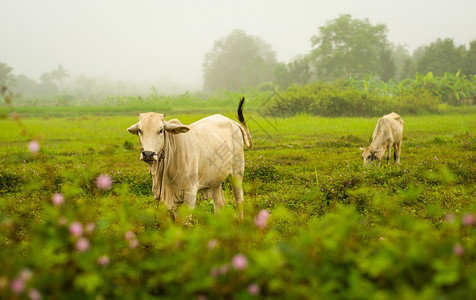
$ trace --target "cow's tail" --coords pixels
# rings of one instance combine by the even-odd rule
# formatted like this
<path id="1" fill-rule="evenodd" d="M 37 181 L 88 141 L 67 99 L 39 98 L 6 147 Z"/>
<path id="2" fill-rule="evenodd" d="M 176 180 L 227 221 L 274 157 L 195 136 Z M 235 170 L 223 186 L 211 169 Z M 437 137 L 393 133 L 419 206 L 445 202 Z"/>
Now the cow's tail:
<path id="1" fill-rule="evenodd" d="M 244 96 L 240 101 L 239 104 L 237 113 L 237 117 L 242 126 L 239 126 L 243 136 L 243 140 L 245 145 L 248 149 L 252 149 L 252 141 L 250 132 L 243 115 L 243 107 L 245 100 Z"/>

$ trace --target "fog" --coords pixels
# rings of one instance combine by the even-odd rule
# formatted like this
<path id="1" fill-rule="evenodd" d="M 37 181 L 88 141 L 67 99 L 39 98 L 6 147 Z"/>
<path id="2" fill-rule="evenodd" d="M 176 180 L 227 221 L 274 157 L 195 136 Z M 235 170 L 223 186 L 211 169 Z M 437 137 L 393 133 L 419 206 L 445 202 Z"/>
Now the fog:
<path id="1" fill-rule="evenodd" d="M 434 41 L 438 38 L 453 38 L 456 44 L 466 44 L 476 37 L 476 0 L 432 1 L 339 0 L 331 1 L 299 0 L 269 0 L 253 1 L 211 0 L 203 1 L 87 0 L 77 1 L 55 0 L 1 0 L 0 11 L 0 61 L 12 67 L 14 76 L 22 74 L 36 80 L 44 73 L 53 70 L 60 64 L 70 72 L 71 80 L 81 75 L 98 78 L 105 78 L 109 81 L 126 81 L 137 87 L 158 86 L 159 91 L 170 93 L 199 90 L 202 86 L 202 65 L 205 54 L 212 48 L 214 41 L 229 34 L 233 29 L 243 29 L 247 34 L 258 36 L 271 45 L 277 56 L 278 61 L 288 62 L 297 55 L 308 53 L 311 48 L 310 37 L 318 33 L 318 28 L 341 14 L 350 14 L 355 18 L 363 19 L 368 18 L 372 24 L 383 23 L 388 26 L 388 40 L 395 44 L 407 45 L 410 51 Z"/>

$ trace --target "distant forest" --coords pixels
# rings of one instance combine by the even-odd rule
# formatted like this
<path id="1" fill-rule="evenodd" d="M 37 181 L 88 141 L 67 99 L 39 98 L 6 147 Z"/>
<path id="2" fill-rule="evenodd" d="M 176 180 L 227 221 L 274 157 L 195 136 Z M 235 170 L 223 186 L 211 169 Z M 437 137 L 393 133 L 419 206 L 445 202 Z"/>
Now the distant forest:
<path id="1" fill-rule="evenodd" d="M 400 82 L 408 78 L 415 78 L 416 74 L 426 74 L 430 72 L 435 76 L 444 76 L 447 72 L 469 77 L 476 74 L 476 39 L 469 42 L 469 47 L 455 44 L 452 38 L 440 38 L 428 45 L 421 46 L 410 53 L 405 45 L 394 45 L 387 39 L 388 27 L 384 24 L 371 24 L 368 19 L 360 20 L 346 14 L 327 22 L 324 26 L 319 27 L 318 32 L 310 38 L 312 49 L 309 53 L 296 55 L 295 59 L 288 63 L 278 62 L 271 45 L 258 36 L 249 35 L 245 31 L 236 29 L 226 36 L 216 40 L 213 46 L 205 56 L 203 63 L 203 91 L 236 91 L 246 88 L 285 90 L 292 85 L 302 86 L 312 82 L 331 82 L 341 78 L 357 80 L 371 79 L 386 82 Z M 14 70 L 5 63 L 0 62 L 0 86 L 6 85 L 17 94 L 28 97 L 45 97 L 55 95 L 67 94 L 76 96 L 101 95 L 126 93 L 126 87 L 120 83 L 100 84 L 97 79 L 80 75 L 66 87 L 64 83 L 70 76 L 70 71 L 60 64 L 56 69 L 41 74 L 39 82 L 24 75 L 14 75 Z"/>

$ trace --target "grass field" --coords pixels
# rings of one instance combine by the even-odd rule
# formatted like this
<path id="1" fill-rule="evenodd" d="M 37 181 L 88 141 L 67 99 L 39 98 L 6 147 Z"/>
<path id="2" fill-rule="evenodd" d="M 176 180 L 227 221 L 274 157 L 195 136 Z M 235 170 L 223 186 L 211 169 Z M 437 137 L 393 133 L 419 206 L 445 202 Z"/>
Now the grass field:
<path id="1" fill-rule="evenodd" d="M 401 165 L 385 165 L 363 169 L 359 147 L 369 146 L 377 118 L 327 118 L 299 115 L 284 119 L 264 117 L 244 110 L 254 141 L 253 149 L 245 151 L 245 221 L 239 226 L 233 212 L 233 198 L 229 183 L 223 185 L 229 209 L 219 216 L 214 216 L 212 202 L 198 201 L 193 220 L 185 227 L 172 223 L 166 212 L 154 202 L 146 165 L 139 161 L 138 139 L 125 130 L 138 120 L 134 115 L 76 115 L 65 117 L 30 116 L 20 119 L 26 131 L 11 118 L 0 120 L 0 215 L 2 239 L 0 282 L 10 282 L 25 266 L 34 273 L 34 279 L 28 284 L 40 290 L 46 298 L 73 296 L 117 298 L 158 297 L 174 298 L 227 297 L 245 299 L 257 296 L 288 299 L 311 298 L 397 299 L 413 297 L 433 299 L 440 294 L 444 300 L 464 293 L 476 295 L 475 241 L 473 223 L 464 221 L 475 213 L 476 114 L 404 116 L 405 125 Z M 76 221 L 95 224 L 97 234 L 86 234 L 92 245 L 87 254 L 80 255 L 73 247 L 77 239 L 68 234 L 67 227 L 55 223 L 62 216 L 67 224 Z M 270 210 L 271 216 L 265 230 L 256 229 L 253 219 L 261 209 Z M 98 189 L 94 181 L 102 173 L 113 178 L 113 187 L 109 190 Z M 202 118 L 205 114 L 172 114 L 166 118 L 179 118 L 185 125 Z M 137 249 L 124 244 L 124 232 L 134 232 L 141 244 Z M 242 272 L 233 264 L 238 252 L 246 256 L 248 269 Z M 65 199 L 64 207 L 56 210 L 51 204 L 51 196 L 59 192 Z M 27 145 L 30 138 L 39 141 L 40 151 L 36 154 L 29 153 Z M 106 255 L 110 260 L 109 271 L 97 265 L 97 258 Z M 221 252 L 211 252 L 210 240 L 218 243 Z M 48 286 L 47 275 L 58 280 L 58 285 Z M 35 256 L 34 249 L 42 253 L 45 261 Z M 0 296 L 9 294 L 0 284 Z M 458 245 L 464 249 L 464 256 L 455 250 Z M 377 244 L 381 240 L 387 242 L 383 248 Z M 170 287 L 181 283 L 182 289 Z M 257 295 L 251 287 L 259 286 Z M 185 269 L 176 270 L 174 263 Z M 231 111 L 227 116 L 234 119 Z"/>

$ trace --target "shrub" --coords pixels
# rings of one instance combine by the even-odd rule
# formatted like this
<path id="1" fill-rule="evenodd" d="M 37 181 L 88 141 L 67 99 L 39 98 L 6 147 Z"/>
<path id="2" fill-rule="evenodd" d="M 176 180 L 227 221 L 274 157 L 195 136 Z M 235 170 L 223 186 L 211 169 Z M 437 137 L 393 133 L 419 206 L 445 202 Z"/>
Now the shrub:
<path id="1" fill-rule="evenodd" d="M 393 111 L 406 114 L 420 114 L 438 112 L 439 97 L 432 92 L 423 88 L 403 89 L 396 94 L 380 93 L 378 89 L 370 90 L 359 90 L 350 85 L 346 84 L 341 81 L 337 81 L 333 83 L 325 83 L 317 82 L 302 86 L 293 85 L 280 94 L 280 100 L 268 108 L 268 113 L 277 116 L 282 116 L 282 111 L 292 111 L 295 113 L 304 113 L 317 115 L 334 117 L 345 116 L 380 116 Z"/>
<path id="2" fill-rule="evenodd" d="M 398 95 L 394 97 L 395 105 L 394 111 L 397 111 L 402 114 L 415 114 L 434 113 L 438 111 L 438 105 L 440 101 L 438 97 L 426 90 L 422 89 L 415 90 L 405 91 Z"/>
<path id="3" fill-rule="evenodd" d="M 393 202 L 374 201 L 386 213 L 377 227 L 371 227 L 352 205 L 341 206 L 322 217 L 308 217 L 306 224 L 300 221 L 303 217 L 281 207 L 276 209 L 266 222 L 255 223 L 257 213 L 247 208 L 245 221 L 239 226 L 234 221 L 233 212 L 227 209 L 217 216 L 195 213 L 201 224 L 187 229 L 178 224 L 171 223 L 165 208 L 149 209 L 130 202 L 126 186 L 116 186 L 115 191 L 119 199 L 103 197 L 101 206 L 106 207 L 96 219 L 90 210 L 77 210 L 66 201 L 62 206 L 44 202 L 44 208 L 38 219 L 21 220 L 2 217 L 1 225 L 3 244 L 0 254 L 3 264 L 0 273 L 0 294 L 3 299 L 37 292 L 46 298 L 80 297 L 84 299 L 107 298 L 133 299 L 152 297 L 177 298 L 251 298 L 258 295 L 265 298 L 332 298 L 337 299 L 382 297 L 387 298 L 420 298 L 428 295 L 453 298 L 463 295 L 470 297 L 476 296 L 471 286 L 472 278 L 476 275 L 474 266 L 475 240 L 466 236 L 474 229 L 474 214 L 465 214 L 445 222 L 440 231 L 434 231 L 429 224 L 410 215 L 403 215 Z M 21 242 L 13 242 L 4 232 L 14 232 L 17 227 L 30 234 Z M 288 231 L 289 237 L 280 238 L 283 229 L 299 226 L 300 230 Z M 94 199 L 82 205 L 98 205 Z"/>

